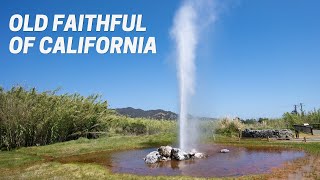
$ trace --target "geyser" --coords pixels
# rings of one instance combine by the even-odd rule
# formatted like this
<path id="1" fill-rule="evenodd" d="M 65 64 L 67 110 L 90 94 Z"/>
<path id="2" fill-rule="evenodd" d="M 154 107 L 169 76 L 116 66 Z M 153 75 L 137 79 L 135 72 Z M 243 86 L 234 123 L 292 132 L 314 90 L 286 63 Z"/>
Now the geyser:
<path id="1" fill-rule="evenodd" d="M 197 126 L 193 121 L 192 123 L 189 114 L 189 107 L 191 99 L 195 92 L 195 69 L 196 53 L 200 32 L 207 25 L 216 18 L 212 14 L 211 8 L 210 8 L 212 1 L 202 0 L 186 0 L 178 10 L 175 15 L 173 27 L 171 31 L 172 38 L 174 39 L 176 48 L 177 64 L 177 72 L 179 83 L 180 102 L 179 123 L 179 145 L 181 149 L 186 150 L 191 150 L 195 146 L 197 139 Z M 205 11 L 209 8 L 209 11 Z"/>

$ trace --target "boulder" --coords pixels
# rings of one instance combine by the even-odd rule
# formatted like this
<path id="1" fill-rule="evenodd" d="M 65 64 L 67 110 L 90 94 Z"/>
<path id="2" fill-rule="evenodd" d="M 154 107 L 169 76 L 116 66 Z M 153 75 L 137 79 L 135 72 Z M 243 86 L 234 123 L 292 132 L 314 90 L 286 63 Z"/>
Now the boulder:
<path id="1" fill-rule="evenodd" d="M 193 157 L 199 159 L 204 158 L 206 156 L 202 153 L 196 152 L 198 153 L 195 153 Z"/>
<path id="2" fill-rule="evenodd" d="M 195 158 L 198 159 L 203 158 L 206 156 L 202 153 L 198 152 L 194 149 L 192 150 L 191 150 L 189 154 L 190 156 L 190 158 Z"/>
<path id="3" fill-rule="evenodd" d="M 221 149 L 220 152 L 223 153 L 229 153 L 231 151 L 227 149 Z"/>
<path id="4" fill-rule="evenodd" d="M 181 161 L 181 160 L 185 160 L 190 159 L 191 155 L 190 157 L 190 154 L 187 153 L 178 148 L 172 148 L 171 154 L 171 158 L 174 159 Z"/>
<path id="5" fill-rule="evenodd" d="M 160 161 L 161 157 L 161 156 L 158 151 L 152 151 L 154 152 L 150 152 L 144 159 L 145 163 L 150 164 L 156 163 Z"/>
<path id="6" fill-rule="evenodd" d="M 162 147 L 158 148 L 158 151 L 161 156 L 166 157 L 166 158 L 171 157 L 171 155 L 172 147 L 170 146 L 160 146 Z"/>

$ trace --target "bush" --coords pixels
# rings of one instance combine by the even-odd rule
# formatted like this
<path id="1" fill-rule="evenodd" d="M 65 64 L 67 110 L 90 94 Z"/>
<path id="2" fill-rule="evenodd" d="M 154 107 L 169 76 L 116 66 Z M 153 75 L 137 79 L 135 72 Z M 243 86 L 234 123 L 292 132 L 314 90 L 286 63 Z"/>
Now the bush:
<path id="1" fill-rule="evenodd" d="M 314 110 L 310 112 L 306 115 L 308 123 L 313 124 L 315 124 L 320 123 L 320 109 L 316 110 L 315 108 Z"/>
<path id="2" fill-rule="evenodd" d="M 130 124 L 128 123 L 127 125 L 123 127 L 123 132 L 127 134 L 133 134 L 138 135 L 145 134 L 147 133 L 147 129 L 146 125 L 145 125 L 141 123 L 130 123 Z"/>
<path id="3" fill-rule="evenodd" d="M 240 121 L 237 119 L 232 120 L 232 119 L 225 118 L 221 120 L 217 123 L 216 132 L 216 133 L 228 136 L 234 136 L 238 135 L 239 131 L 239 130 L 243 130 L 244 126 L 244 124 Z"/>
<path id="4" fill-rule="evenodd" d="M 292 129 L 294 124 L 303 124 L 304 122 L 299 114 L 296 114 L 286 113 L 283 115 L 283 119 L 285 123 L 288 128 Z"/>

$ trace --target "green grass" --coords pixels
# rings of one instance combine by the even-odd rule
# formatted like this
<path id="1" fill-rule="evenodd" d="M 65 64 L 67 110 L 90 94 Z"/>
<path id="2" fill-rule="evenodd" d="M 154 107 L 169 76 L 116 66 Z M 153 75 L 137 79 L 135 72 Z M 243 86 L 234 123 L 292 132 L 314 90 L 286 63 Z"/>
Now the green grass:
<path id="1" fill-rule="evenodd" d="M 41 160 L 42 158 L 37 156 L 20 153 L 14 152 L 0 152 L 0 168 L 11 168 L 16 167 L 27 164 L 30 164 L 37 161 Z"/>
<path id="2" fill-rule="evenodd" d="M 104 137 L 100 138 L 91 140 L 85 138 L 81 138 L 77 140 L 59 143 L 54 144 L 46 146 L 34 147 L 22 148 L 14 152 L 36 155 L 39 156 L 44 156 L 59 157 L 75 155 L 83 154 L 88 153 L 100 151 L 107 151 L 120 150 L 140 148 L 157 146 L 163 144 L 170 144 L 175 141 L 175 136 L 170 134 L 166 134 L 164 135 L 161 134 L 157 135 L 132 136 L 126 136 Z"/>

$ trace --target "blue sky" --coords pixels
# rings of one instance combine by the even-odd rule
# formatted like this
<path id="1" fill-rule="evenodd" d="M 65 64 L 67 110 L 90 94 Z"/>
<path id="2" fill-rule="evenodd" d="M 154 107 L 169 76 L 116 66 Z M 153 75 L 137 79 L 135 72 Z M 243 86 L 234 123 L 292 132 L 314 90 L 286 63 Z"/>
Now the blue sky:
<path id="1" fill-rule="evenodd" d="M 165 0 L 159 1 L 137 0 L 130 1 L 120 0 L 101 1 L 97 0 L 89 1 L 27 1 L 3 0 L 1 7 L 0 26 L 1 32 L 0 55 L 0 85 L 6 88 L 19 84 L 28 87 L 36 87 L 43 91 L 61 87 L 63 92 L 77 92 L 83 95 L 88 95 L 94 93 L 102 94 L 103 98 L 109 101 L 111 108 L 132 106 L 137 108 L 148 109 L 161 108 L 178 112 L 178 87 L 176 75 L 175 58 L 173 54 L 173 42 L 170 37 L 169 32 L 173 22 L 174 15 L 181 2 Z M 293 0 L 265 0 L 259 1 L 237 0 L 220 1 L 218 21 L 211 27 L 210 31 L 203 34 L 197 57 L 196 93 L 192 106 L 192 113 L 199 115 L 216 117 L 229 116 L 239 116 L 244 118 L 259 117 L 280 117 L 284 112 L 292 110 L 294 104 L 303 102 L 307 110 L 320 107 L 320 77 L 319 73 L 320 61 L 320 1 L 314 0 L 303 1 Z M 11 33 L 8 26 L 10 17 L 16 13 L 33 15 L 39 13 L 48 15 L 59 14 L 82 14 L 86 13 L 97 14 L 143 14 L 143 22 L 148 31 L 137 36 L 155 36 L 157 40 L 157 54 L 136 54 L 126 55 L 122 54 L 104 55 L 93 53 L 85 55 L 44 55 L 33 49 L 26 55 L 21 54 L 17 55 L 10 54 L 8 49 L 10 38 L 16 35 L 42 37 L 47 35 L 54 36 L 123 36 L 127 35 L 120 32 L 93 33 L 67 33 L 59 32 L 53 33 L 49 31 L 33 33 Z M 130 36 L 136 35 L 132 32 Z"/>

